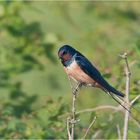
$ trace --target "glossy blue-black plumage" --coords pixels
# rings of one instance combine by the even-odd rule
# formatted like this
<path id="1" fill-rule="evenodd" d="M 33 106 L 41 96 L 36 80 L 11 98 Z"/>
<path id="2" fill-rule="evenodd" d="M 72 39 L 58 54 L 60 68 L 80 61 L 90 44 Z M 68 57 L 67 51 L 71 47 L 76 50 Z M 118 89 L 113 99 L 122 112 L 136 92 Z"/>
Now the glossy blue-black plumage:
<path id="1" fill-rule="evenodd" d="M 72 62 L 73 61 L 75 60 L 76 62 L 82 70 L 83 71 L 90 77 L 100 85 L 104 88 L 101 88 L 105 90 L 105 91 L 113 93 L 119 96 L 124 97 L 124 94 L 119 91 L 118 91 L 107 82 L 102 76 L 95 66 L 92 64 L 91 63 L 86 57 L 76 50 L 70 46 L 69 45 L 65 45 L 59 49 L 58 54 L 61 52 L 61 54 L 66 53 L 71 55 L 72 56 L 71 59 L 67 60 L 66 61 L 62 59 L 62 62 L 65 67 L 69 66 Z M 60 55 L 59 57 L 61 57 Z"/>
<path id="2" fill-rule="evenodd" d="M 83 56 L 77 55 L 77 57 L 75 59 L 77 63 L 83 71 L 93 79 L 99 84 L 104 88 L 102 89 L 104 89 L 109 92 L 111 92 L 122 97 L 124 97 L 124 95 L 119 91 L 118 91 L 113 87 L 104 79 L 100 73 L 96 68 L 96 67 L 93 66 L 88 60 L 89 59 L 87 59 Z"/>

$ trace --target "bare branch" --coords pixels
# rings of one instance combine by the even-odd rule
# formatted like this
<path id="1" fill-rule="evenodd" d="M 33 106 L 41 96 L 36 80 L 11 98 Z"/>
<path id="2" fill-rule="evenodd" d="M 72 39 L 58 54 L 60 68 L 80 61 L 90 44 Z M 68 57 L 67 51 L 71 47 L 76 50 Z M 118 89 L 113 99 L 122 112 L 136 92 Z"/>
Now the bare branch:
<path id="1" fill-rule="evenodd" d="M 130 104 L 129 97 L 130 83 L 130 76 L 131 74 L 130 69 L 127 58 L 127 53 L 124 53 L 121 57 L 125 60 L 126 66 L 125 67 L 126 81 L 126 92 L 125 90 L 126 94 L 125 99 L 124 99 L 127 104 L 127 107 L 130 111 Z M 129 120 L 130 112 L 126 110 L 125 112 L 124 127 L 123 136 L 123 140 L 127 140 L 128 134 L 128 128 Z"/>
<path id="2" fill-rule="evenodd" d="M 121 140 L 121 133 L 119 124 L 116 125 L 116 126 L 118 134 L 118 140 Z"/>
<path id="3" fill-rule="evenodd" d="M 92 137 L 92 139 L 98 139 L 96 138 L 100 135 L 102 131 L 101 130 L 97 130 Z"/>
<path id="4" fill-rule="evenodd" d="M 95 122 L 96 120 L 96 115 L 93 120 L 87 129 L 85 134 L 83 138 L 84 139 L 85 139 L 90 129 Z"/>
<path id="5" fill-rule="evenodd" d="M 76 119 L 76 99 L 79 87 L 81 87 L 81 83 L 78 83 L 75 88 L 74 88 L 72 92 L 73 94 L 72 108 L 72 113 L 71 126 L 71 134 L 73 140 L 74 138 L 74 131 L 75 123 L 77 122 Z"/>
<path id="6" fill-rule="evenodd" d="M 70 124 L 70 118 L 67 118 L 67 128 L 68 140 L 72 140 L 72 138 L 70 132 L 70 126 L 69 128 Z"/>
<path id="7" fill-rule="evenodd" d="M 93 108 L 86 109 L 76 112 L 76 114 L 84 113 L 89 112 L 94 112 L 98 110 L 109 109 L 111 109 L 117 111 L 123 110 L 118 107 L 110 105 L 103 105 L 101 106 L 100 106 Z"/>
<path id="8" fill-rule="evenodd" d="M 130 104 L 132 106 L 138 99 L 139 101 L 140 96 L 139 94 L 138 96 L 137 96 L 132 100 Z"/>

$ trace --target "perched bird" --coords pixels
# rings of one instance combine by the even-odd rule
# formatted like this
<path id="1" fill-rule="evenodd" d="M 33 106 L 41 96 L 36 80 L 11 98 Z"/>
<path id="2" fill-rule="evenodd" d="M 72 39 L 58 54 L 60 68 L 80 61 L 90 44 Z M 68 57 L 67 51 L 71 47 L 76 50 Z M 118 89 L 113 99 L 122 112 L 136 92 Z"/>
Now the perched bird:
<path id="1" fill-rule="evenodd" d="M 65 45 L 61 47 L 58 52 L 58 55 L 61 60 L 62 63 L 64 67 L 64 69 L 68 76 L 74 80 L 84 85 L 88 85 L 99 88 L 106 92 L 110 94 L 112 93 L 118 96 L 119 97 L 124 97 L 124 94 L 117 90 L 113 87 L 103 78 L 101 74 L 95 66 L 83 55 L 78 51 L 72 47 L 68 45 Z"/>

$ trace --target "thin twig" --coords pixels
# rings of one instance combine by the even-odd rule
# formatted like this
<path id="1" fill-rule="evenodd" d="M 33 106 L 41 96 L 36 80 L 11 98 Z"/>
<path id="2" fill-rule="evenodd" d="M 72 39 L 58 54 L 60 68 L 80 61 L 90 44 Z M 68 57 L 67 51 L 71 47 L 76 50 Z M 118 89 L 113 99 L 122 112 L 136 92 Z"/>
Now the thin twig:
<path id="1" fill-rule="evenodd" d="M 140 95 L 137 96 L 131 101 L 130 105 L 132 106 L 140 97 Z"/>
<path id="2" fill-rule="evenodd" d="M 115 106 L 109 105 L 103 105 L 101 106 L 100 106 L 93 108 L 86 109 L 76 112 L 76 114 L 84 113 L 89 112 L 94 112 L 98 110 L 108 109 L 117 110 L 115 111 L 120 111 L 121 109 Z"/>
<path id="3" fill-rule="evenodd" d="M 72 140 L 74 140 L 74 133 L 75 123 L 77 122 L 76 119 L 76 99 L 78 90 L 81 85 L 81 83 L 78 83 L 76 87 L 74 88 L 72 92 L 73 94 L 72 107 L 72 113 L 71 126 L 71 134 Z"/>
<path id="4" fill-rule="evenodd" d="M 125 60 L 126 66 L 125 67 L 126 81 L 126 94 L 125 99 L 124 99 L 127 104 L 127 109 L 128 108 L 130 111 L 130 106 L 128 106 L 129 105 L 130 105 L 129 97 L 130 83 L 130 76 L 131 74 L 128 62 L 127 57 L 127 53 L 124 53 L 121 57 Z M 127 140 L 128 135 L 128 131 L 129 117 L 130 115 L 128 111 L 126 109 L 125 113 L 124 126 L 123 136 L 123 140 Z"/>
<path id="5" fill-rule="evenodd" d="M 116 126 L 118 134 L 118 140 L 121 140 L 121 133 L 119 124 L 116 125 Z"/>
<path id="6" fill-rule="evenodd" d="M 93 120 L 87 129 L 85 134 L 83 138 L 84 139 L 85 139 L 90 129 L 95 122 L 96 120 L 96 115 Z"/>
<path id="7" fill-rule="evenodd" d="M 97 139 L 97 137 L 101 134 L 102 130 L 97 130 L 94 134 L 91 139 Z"/>
<path id="8" fill-rule="evenodd" d="M 67 128 L 68 140 L 72 140 L 72 138 L 70 132 L 70 118 L 68 116 L 67 121 Z"/>

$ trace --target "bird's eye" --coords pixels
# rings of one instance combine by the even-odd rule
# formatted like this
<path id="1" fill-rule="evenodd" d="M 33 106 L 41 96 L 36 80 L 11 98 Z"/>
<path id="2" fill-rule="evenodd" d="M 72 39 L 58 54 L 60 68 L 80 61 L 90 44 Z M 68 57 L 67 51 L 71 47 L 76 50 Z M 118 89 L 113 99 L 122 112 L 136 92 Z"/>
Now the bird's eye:
<path id="1" fill-rule="evenodd" d="M 67 54 L 66 50 L 65 52 L 64 50 L 62 54 L 64 55 Z"/>

